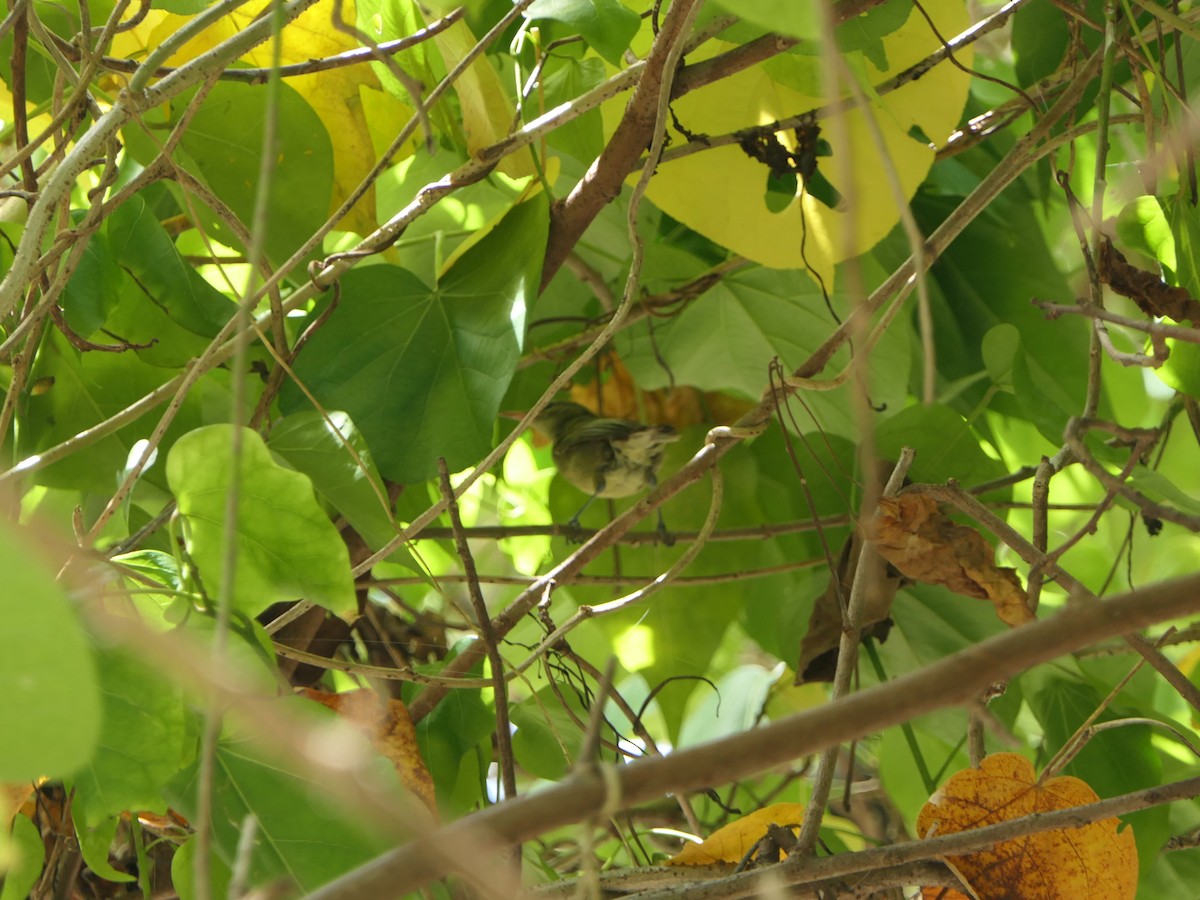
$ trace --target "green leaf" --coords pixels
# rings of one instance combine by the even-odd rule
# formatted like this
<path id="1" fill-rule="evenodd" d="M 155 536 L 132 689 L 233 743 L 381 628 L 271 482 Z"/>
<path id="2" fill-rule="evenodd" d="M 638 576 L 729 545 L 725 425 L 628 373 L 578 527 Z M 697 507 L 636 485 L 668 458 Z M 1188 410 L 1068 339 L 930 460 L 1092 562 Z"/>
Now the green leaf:
<path id="1" fill-rule="evenodd" d="M 491 736 L 495 728 L 495 715 L 484 703 L 479 690 L 464 689 L 453 691 L 439 703 L 435 710 L 415 725 L 421 755 L 434 782 L 439 807 L 447 814 L 460 815 L 476 807 L 484 798 L 484 783 L 487 761 L 491 759 Z M 475 667 L 474 675 L 482 674 L 482 665 Z"/>
<path id="2" fill-rule="evenodd" d="M 92 650 L 70 603 L 27 536 L 10 523 L 0 522 L 0 627 L 0 684 L 5 685 L 4 703 L 0 703 L 0 782 L 18 782 L 67 776 L 88 762 L 94 752 L 101 723 L 101 705 Z"/>
<path id="3" fill-rule="evenodd" d="M 1175 239 L 1162 202 L 1157 196 L 1142 196 L 1134 199 L 1124 206 L 1117 218 L 1117 233 L 1123 246 L 1140 252 L 1157 261 L 1173 276 L 1176 269 Z"/>
<path id="4" fill-rule="evenodd" d="M 1018 353 L 1014 359 L 1013 378 L 1015 393 L 1026 418 L 1034 424 L 1048 440 L 1053 442 L 1062 440 L 1068 420 L 1079 413 L 1082 408 L 1081 399 L 1066 389 L 1055 372 L 1048 369 L 1030 353 Z"/>
<path id="5" fill-rule="evenodd" d="M 882 39 L 897 30 L 907 22 L 913 7 L 911 0 L 891 0 L 893 1 L 871 7 L 864 13 L 854 17 L 839 25 L 836 33 L 838 46 L 845 53 L 861 51 L 876 69 L 886 71 L 889 67 Z M 871 82 L 867 80 L 866 85 L 869 91 Z"/>
<path id="6" fill-rule="evenodd" d="M 353 588 L 346 545 L 316 502 L 309 478 L 275 464 L 260 436 L 244 428 L 234 539 L 237 545 L 237 568 L 233 591 L 233 607 L 254 616 L 275 601 L 304 598 L 336 610 L 353 606 Z M 221 579 L 226 529 L 226 506 L 234 475 L 230 448 L 234 426 L 216 425 L 194 430 L 180 439 L 168 454 L 167 478 L 186 524 L 187 548 L 211 599 L 216 599 Z"/>
<path id="7" fill-rule="evenodd" d="M 1167 343 L 1170 355 L 1166 362 L 1158 369 L 1154 371 L 1163 382 L 1174 389 L 1192 397 L 1200 397 L 1200 347 L 1192 343 L 1168 338 Z"/>
<path id="8" fill-rule="evenodd" d="M 511 714 L 512 723 L 517 729 L 512 739 L 512 747 L 515 760 L 524 770 L 538 778 L 557 780 L 563 778 L 578 761 L 584 735 L 577 722 L 588 721 L 589 713 L 583 706 L 575 692 L 568 685 L 560 689 L 562 700 L 552 687 L 543 688 L 533 696 L 512 707 Z M 574 717 L 563 706 L 564 700 L 569 705 Z"/>
<path id="9" fill-rule="evenodd" d="M 278 130 L 276 164 L 272 166 L 265 241 L 267 255 L 275 264 L 281 263 L 321 226 L 329 212 L 333 185 L 333 155 L 331 138 L 313 108 L 293 89 L 282 83 L 278 95 L 278 120 L 286 125 Z M 267 109 L 267 92 L 253 86 L 219 81 L 204 100 L 179 144 L 194 163 L 198 173 L 231 208 L 245 227 L 250 227 L 259 182 Z M 224 223 L 215 217 L 207 224 L 211 236 L 227 246 L 240 247 L 241 243 Z M 191 108 L 185 102 L 173 108 L 177 116 Z"/>
<path id="10" fill-rule="evenodd" d="M 744 732 L 753 728 L 761 713 L 771 686 L 777 678 L 777 674 L 759 665 L 743 665 L 734 669 L 719 680 L 715 691 L 706 689 L 694 694 L 681 728 L 676 747 L 690 746 Z"/>
<path id="11" fill-rule="evenodd" d="M 1200 497 L 1193 496 L 1181 489 L 1161 472 L 1138 465 L 1128 480 L 1129 484 L 1150 500 L 1175 506 L 1183 512 L 1193 515 L 1200 515 Z"/>
<path id="12" fill-rule="evenodd" d="M 134 876 L 117 870 L 109 863 L 109 853 L 120 824 L 119 816 L 113 815 L 100 820 L 93 825 L 86 827 L 76 820 L 75 825 L 81 853 L 89 869 L 98 876 L 106 881 L 118 883 L 128 883 L 136 880 Z"/>
<path id="13" fill-rule="evenodd" d="M 551 56 L 545 66 L 541 84 L 546 108 L 550 109 L 575 99 L 602 82 L 608 74 L 602 61 L 589 56 L 582 59 L 558 58 Z M 547 143 L 556 150 L 569 154 L 584 163 L 588 163 L 599 155 L 604 145 L 603 123 L 599 109 L 593 109 L 553 130 L 547 136 Z M 531 119 L 537 110 L 532 110 L 528 114 Z"/>
<path id="14" fill-rule="evenodd" d="M 348 415 L 342 412 L 331 411 L 327 422 L 317 411 L 299 412 L 276 421 L 267 442 L 268 447 L 292 467 L 309 477 L 318 493 L 343 514 L 372 548 L 379 548 L 398 533 L 388 511 L 386 488 L 375 466 L 365 440 Z"/>
<path id="15" fill-rule="evenodd" d="M 345 298 L 297 359 L 295 371 L 325 409 L 345 410 L 366 437 L 379 470 L 389 479 L 408 483 L 433 477 L 438 456 L 445 456 L 451 471 L 472 463 L 491 448 L 494 420 L 523 346 L 527 308 L 537 291 L 548 223 L 545 203 L 537 199 L 518 205 L 483 239 L 466 250 L 454 263 L 436 290 L 429 290 L 408 271 L 390 266 L 375 266 L 348 273 L 341 282 Z M 285 415 L 308 409 L 308 400 L 289 384 L 281 391 L 280 406 Z"/>
<path id="16" fill-rule="evenodd" d="M 123 289 L 132 289 L 143 304 L 157 306 L 177 325 L 199 336 L 213 338 L 233 314 L 235 308 L 232 302 L 208 283 L 180 254 L 171 238 L 141 196 L 136 196 L 119 208 L 105 223 L 109 251 L 117 262 L 134 280 Z"/>
<path id="17" fill-rule="evenodd" d="M 174 372 L 143 361 L 140 353 L 80 353 L 55 329 L 41 346 L 32 377 L 46 382 L 47 389 L 28 398 L 20 435 L 18 458 L 34 455 L 67 440 L 128 407 L 169 380 Z M 157 415 L 145 416 L 88 446 L 85 452 L 72 453 L 33 475 L 37 483 L 55 487 L 108 492 L 114 491 L 135 442 L 148 437 L 159 421 Z M 221 369 L 206 373 L 188 394 L 158 449 L 161 459 L 180 435 L 209 421 L 215 408 L 222 417 L 229 415 L 229 371 Z M 142 479 L 157 485 L 165 484 L 162 464 L 155 464 L 144 470 Z M 204 340 L 196 337 L 197 346 L 204 346 Z"/>
<path id="18" fill-rule="evenodd" d="M 171 874 L 172 886 L 179 895 L 180 900 L 196 900 L 197 896 L 194 885 L 196 841 L 195 836 L 178 848 L 171 861 Z M 231 866 L 218 855 L 213 854 L 208 861 L 208 867 L 210 883 L 210 897 L 230 897 L 230 882 L 232 878 Z"/>
<path id="19" fill-rule="evenodd" d="M 410 225 L 395 245 L 403 254 L 404 268 L 431 288 L 437 285 L 445 260 L 470 239 L 484 224 L 501 218 L 517 203 L 522 191 L 520 182 L 495 172 L 490 176 L 456 191 L 454 204 L 437 204 Z M 427 184 L 440 178 L 466 161 L 466 155 L 442 148 L 432 154 L 418 153 L 401 161 L 383 174 L 376 185 L 377 220 L 382 224 L 408 205 Z"/>
<path id="20" fill-rule="evenodd" d="M 615 66 L 621 66 L 621 56 L 640 27 L 640 18 L 637 13 L 623 5 L 619 0 L 536 0 L 522 14 L 529 20 L 550 19 L 562 22 L 580 34 L 606 61 Z"/>
<path id="21" fill-rule="evenodd" d="M 64 316 L 72 329 L 79 335 L 92 335 L 105 324 L 111 309 L 115 305 L 124 277 L 111 250 L 105 231 L 101 229 L 88 240 L 78 266 L 64 289 L 61 304 Z"/>
<path id="22" fill-rule="evenodd" d="M 378 44 L 410 36 L 426 26 L 426 17 L 421 13 L 424 8 L 411 0 L 359 0 L 354 5 L 358 28 Z M 393 55 L 392 60 L 417 83 L 428 85 L 436 84 L 445 71 L 441 59 L 431 50 L 434 42 L 420 42 L 406 50 Z M 372 60 L 371 69 L 387 92 L 407 105 L 412 103 L 410 91 L 385 62 Z M 429 112 L 432 123 L 438 131 L 452 135 L 461 130 L 461 124 L 455 121 L 446 104 L 433 104 Z M 435 73 L 435 62 L 439 69 Z"/>
<path id="23" fill-rule="evenodd" d="M 1020 350 L 1020 334 L 1014 326 L 1005 323 L 994 327 L 985 334 L 981 350 L 988 375 L 996 386 L 1012 388 L 1012 370 Z"/>
<path id="24" fill-rule="evenodd" d="M 1006 627 L 997 617 L 993 607 L 986 602 L 960 595 L 938 586 L 915 584 L 897 594 L 893 610 L 896 627 L 880 649 L 888 674 L 894 677 L 933 663 L 1005 631 Z"/>
<path id="25" fill-rule="evenodd" d="M 10 863 L 9 867 L 1 873 L 3 877 L 0 889 L 0 900 L 23 900 L 32 895 L 32 890 L 41 876 L 45 859 L 45 848 L 40 832 L 30 819 L 19 814 L 13 820 L 11 834 L 0 834 L 0 856 Z"/>
<path id="26" fill-rule="evenodd" d="M 834 323 L 816 283 L 804 272 L 760 268 L 732 273 L 667 321 L 655 325 L 652 333 L 647 327 L 630 328 L 618 335 L 617 344 L 622 359 L 640 386 L 650 390 L 680 383 L 711 391 L 729 392 L 748 398 L 758 398 L 767 383 L 767 366 L 778 356 L 787 370 L 799 364 L 818 347 Z M 876 408 L 899 409 L 904 405 L 911 347 L 905 328 L 889 327 L 870 354 L 871 402 Z M 805 392 L 801 428 L 808 431 L 814 424 L 837 435 L 856 437 L 858 433 L 849 387 L 845 385 L 834 390 Z M 847 363 L 848 354 L 837 355 L 827 370 L 830 378 Z M 835 309 L 845 310 L 850 298 L 837 292 L 831 297 Z"/>
<path id="27" fill-rule="evenodd" d="M 933 266 L 932 275 L 940 290 L 932 292 L 938 374 L 947 382 L 974 375 L 986 367 L 981 350 L 986 332 L 1003 322 L 1013 326 L 1020 332 L 1021 350 L 1015 355 L 1013 368 L 1014 394 L 995 393 L 988 409 L 1034 422 L 1052 443 L 1060 443 L 1067 416 L 1080 413 L 1086 390 L 1086 364 L 1089 325 L 1067 317 L 1051 322 L 1029 302 L 1035 297 L 1067 303 L 1075 295 L 1050 252 L 1031 204 L 1001 198 L 965 229 Z M 919 193 L 912 204 L 923 233 L 930 234 L 959 200 Z M 961 412 L 971 412 L 988 388 L 982 383 L 960 395 L 955 405 Z"/>
<path id="28" fill-rule="evenodd" d="M 1177 194 L 1169 204 L 1170 212 L 1170 224 L 1173 237 L 1176 261 L 1175 273 L 1177 284 L 1186 290 L 1193 297 L 1200 296 L 1200 214 L 1183 194 Z"/>
<path id="29" fill-rule="evenodd" d="M 70 346 L 66 338 L 54 330 L 43 345 L 33 369 L 33 377 L 47 385 L 47 389 L 29 398 L 18 445 L 18 457 L 31 456 L 68 439 L 123 409 L 170 378 L 170 372 L 144 363 L 131 354 L 81 353 Z M 38 483 L 59 487 L 106 489 L 111 491 L 135 441 L 149 433 L 153 423 L 136 423 L 98 441 L 84 454 L 74 454 L 38 472 L 36 476 Z"/>
<path id="30" fill-rule="evenodd" d="M 156 0 L 154 8 L 179 15 L 191 16 L 201 12 L 208 7 L 207 0 Z"/>
<path id="31" fill-rule="evenodd" d="M 980 439 L 958 413 L 942 405 L 911 406 L 879 424 L 876 437 L 878 451 L 884 459 L 896 459 L 902 447 L 912 447 L 916 452 L 909 478 L 917 482 L 939 482 L 954 477 L 967 487 L 1005 475 L 1007 470 L 1002 463 L 986 455 L 980 447 Z"/>
<path id="32" fill-rule="evenodd" d="M 1012 32 L 1012 47 L 1016 60 L 1015 70 L 1020 87 L 1028 87 L 1054 72 L 1058 67 L 1066 51 L 1070 37 L 1067 21 L 1060 11 L 1050 5 L 1033 3 L 1026 5 L 1017 10 L 1013 17 Z"/>
<path id="33" fill-rule="evenodd" d="M 715 0 L 717 5 L 745 20 L 770 31 L 805 39 L 819 40 L 821 32 L 819 13 L 814 4 L 787 0 Z"/>
<path id="34" fill-rule="evenodd" d="M 195 715 L 186 711 L 181 689 L 126 651 L 106 647 L 97 657 L 103 704 L 103 723 L 96 753 L 74 781 L 73 817 L 79 830 L 100 826 L 107 818 L 128 810 L 166 811 L 160 790 L 194 758 L 196 730 L 189 720 Z"/>
<path id="35" fill-rule="evenodd" d="M 800 470 L 805 476 L 815 511 L 793 485 L 797 476 L 781 433 L 774 428 L 753 442 L 731 451 L 721 462 L 726 484 L 738 484 L 737 491 L 726 491 L 721 518 L 722 527 L 751 527 L 757 523 L 820 519 L 847 514 L 852 507 L 855 490 L 855 446 L 841 437 L 810 433 L 791 440 Z M 830 577 L 826 565 L 755 579 L 739 605 L 738 623 L 766 652 L 794 667 L 816 597 L 824 591 Z M 774 566 L 807 559 L 824 560 L 823 540 L 836 560 L 849 529 L 843 526 L 805 534 L 781 535 L 774 541 L 740 545 L 711 544 L 697 564 L 714 573 Z"/>
<path id="36" fill-rule="evenodd" d="M 346 813 L 338 810 L 322 786 L 292 772 L 245 741 L 223 740 L 217 747 L 212 791 L 214 847 L 225 864 L 234 861 L 239 839 L 249 816 L 257 820 L 258 834 L 251 851 L 249 881 L 252 888 L 283 877 L 308 892 L 365 862 L 385 849 L 387 842 L 379 835 L 353 822 Z M 193 766 L 167 790 L 171 806 L 194 822 L 196 809 L 197 767 Z"/>

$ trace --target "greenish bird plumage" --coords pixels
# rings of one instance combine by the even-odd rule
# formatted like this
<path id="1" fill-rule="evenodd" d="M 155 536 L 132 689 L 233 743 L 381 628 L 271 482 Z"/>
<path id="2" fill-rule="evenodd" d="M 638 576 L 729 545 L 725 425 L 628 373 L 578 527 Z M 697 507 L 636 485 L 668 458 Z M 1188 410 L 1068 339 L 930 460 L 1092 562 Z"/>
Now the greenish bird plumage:
<path id="1" fill-rule="evenodd" d="M 533 426 L 553 442 L 552 456 L 558 470 L 566 480 L 590 496 L 588 501 L 572 521 L 577 524 L 579 517 L 595 497 L 616 498 L 630 496 L 655 486 L 658 470 L 663 460 L 666 444 L 680 439 L 678 432 L 669 425 L 651 425 L 620 419 L 599 417 L 580 404 L 566 401 L 549 403 L 536 419 Z"/>

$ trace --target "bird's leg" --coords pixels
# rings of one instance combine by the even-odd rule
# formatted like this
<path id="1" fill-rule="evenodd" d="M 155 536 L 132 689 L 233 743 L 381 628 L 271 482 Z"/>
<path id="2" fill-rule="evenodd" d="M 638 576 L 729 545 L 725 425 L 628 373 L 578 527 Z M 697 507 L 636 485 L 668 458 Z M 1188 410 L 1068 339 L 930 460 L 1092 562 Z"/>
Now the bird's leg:
<path id="1" fill-rule="evenodd" d="M 661 507 L 657 511 L 657 517 L 658 521 L 656 531 L 660 541 L 667 547 L 673 546 L 675 542 L 675 538 L 667 529 Z"/>
<path id="2" fill-rule="evenodd" d="M 590 496 L 572 518 L 567 522 L 565 527 L 568 531 L 565 537 L 569 544 L 580 544 L 584 542 L 580 520 L 582 515 L 596 499 L 601 488 L 598 488 L 596 493 Z"/>
<path id="3" fill-rule="evenodd" d="M 666 528 L 665 521 L 661 507 L 656 508 L 657 516 L 657 525 L 656 532 L 661 543 L 665 546 L 669 547 L 674 545 L 675 539 Z M 652 471 L 646 474 L 646 479 L 648 487 L 651 491 L 657 486 L 657 479 Z"/>

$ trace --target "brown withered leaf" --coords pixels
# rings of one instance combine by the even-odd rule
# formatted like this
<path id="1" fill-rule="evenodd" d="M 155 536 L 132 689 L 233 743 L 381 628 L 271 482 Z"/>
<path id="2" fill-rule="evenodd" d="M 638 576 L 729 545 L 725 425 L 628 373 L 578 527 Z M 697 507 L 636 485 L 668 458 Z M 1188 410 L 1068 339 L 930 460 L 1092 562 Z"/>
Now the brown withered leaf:
<path id="1" fill-rule="evenodd" d="M 1166 316 L 1178 322 L 1200 323 L 1200 302 L 1192 298 L 1185 289 L 1168 285 L 1155 273 L 1143 270 L 1129 263 L 1123 255 L 1106 238 L 1101 245 L 1098 263 L 1098 276 L 1100 281 L 1109 285 L 1114 292 L 1133 300 L 1144 313 L 1151 316 Z"/>
<path id="2" fill-rule="evenodd" d="M 856 532 L 847 538 L 827 589 L 815 602 L 801 646 L 800 656 L 796 669 L 795 685 L 832 681 L 835 676 L 843 623 L 843 604 L 849 597 L 853 578 L 858 568 L 862 542 Z M 890 611 L 897 591 L 904 582 L 898 572 L 878 559 L 878 555 L 872 549 L 871 554 L 875 556 L 878 564 L 866 567 L 871 579 L 865 591 L 862 621 L 862 636 L 885 640 L 891 627 Z"/>
<path id="3" fill-rule="evenodd" d="M 936 502 L 923 493 L 905 493 L 894 497 L 882 498 L 873 525 L 873 541 L 880 554 L 904 575 L 916 581 L 940 585 L 962 595 L 989 600 L 993 603 L 1000 619 L 1013 627 L 1031 620 L 1035 617 L 1028 607 L 1024 590 L 1014 569 L 995 566 L 993 549 L 979 533 L 968 527 L 956 523 L 940 511 Z"/>
<path id="4" fill-rule="evenodd" d="M 272 636 L 276 644 L 311 653 L 327 658 L 333 658 L 340 646 L 350 640 L 350 626 L 342 619 L 320 606 L 313 606 L 298 618 L 287 624 Z M 277 664 L 281 673 L 293 686 L 304 687 L 313 685 L 325 675 L 325 669 L 282 656 L 277 656 Z M 259 622 L 267 624 L 287 611 L 293 604 L 289 601 L 273 604 L 257 617 Z"/>
<path id="5" fill-rule="evenodd" d="M 314 689 L 303 689 L 301 694 L 331 709 L 363 730 L 377 750 L 392 762 L 403 784 L 424 802 L 437 822 L 438 815 L 433 782 L 420 753 L 413 724 L 405 705 L 399 699 L 382 697 L 370 689 L 361 689 L 340 693 L 332 693 Z"/>

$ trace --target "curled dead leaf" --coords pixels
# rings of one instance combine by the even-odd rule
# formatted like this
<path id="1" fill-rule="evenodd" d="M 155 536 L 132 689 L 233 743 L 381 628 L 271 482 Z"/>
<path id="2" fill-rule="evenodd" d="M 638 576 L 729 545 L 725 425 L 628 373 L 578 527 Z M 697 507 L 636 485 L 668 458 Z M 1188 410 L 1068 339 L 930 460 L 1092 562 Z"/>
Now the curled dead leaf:
<path id="1" fill-rule="evenodd" d="M 412 720 L 404 704 L 396 698 L 384 698 L 367 688 L 341 693 L 333 693 L 312 689 L 304 689 L 301 694 L 331 709 L 363 730 L 377 750 L 392 762 L 403 784 L 425 803 L 436 821 L 438 817 L 433 781 L 421 757 Z"/>
<path id="2" fill-rule="evenodd" d="M 795 833 L 803 819 L 804 805 L 795 803 L 781 803 L 768 806 L 746 815 L 718 829 L 700 844 L 689 844 L 668 861 L 666 865 L 683 866 L 710 865 L 721 862 L 736 864 L 742 861 L 754 846 L 768 834 L 773 825 Z"/>
<path id="3" fill-rule="evenodd" d="M 862 543 L 857 532 L 847 538 L 827 589 L 815 602 L 801 646 L 800 656 L 796 669 L 795 685 L 811 682 L 829 682 L 834 681 L 843 626 L 843 609 L 851 590 L 853 578 L 858 570 Z M 870 549 L 877 563 L 866 568 L 870 580 L 866 588 L 862 611 L 862 636 L 884 641 L 891 628 L 890 612 L 897 591 L 904 582 L 898 573 L 878 560 L 878 554 Z"/>
<path id="4" fill-rule="evenodd" d="M 1137 894 L 1138 862 L 1132 827 L 1121 828 L 1119 820 L 1113 817 L 1075 828 L 1046 831 L 1002 842 L 989 849 L 948 859 L 981 900 L 1019 897 L 1029 900 L 1085 897 L 1091 900 L 1128 900 Z M 1100 799 L 1086 782 L 1070 776 L 1052 778 L 1039 785 L 1031 762 L 1016 753 L 998 753 L 984 758 L 979 768 L 957 771 L 918 813 L 917 830 L 922 837 L 957 833 L 1033 814 L 1083 805 Z"/>
<path id="5" fill-rule="evenodd" d="M 1098 264 L 1099 281 L 1109 285 L 1114 292 L 1133 300 L 1146 315 L 1157 317 L 1165 316 L 1180 322 L 1189 322 L 1195 325 L 1200 319 L 1200 302 L 1190 296 L 1186 289 L 1168 285 L 1155 273 L 1141 269 L 1129 263 L 1121 252 L 1116 249 L 1107 238 L 1101 243 Z"/>
<path id="6" fill-rule="evenodd" d="M 917 581 L 944 586 L 958 594 L 992 601 L 1000 619 L 1012 627 L 1032 620 L 1034 615 L 1028 606 L 1024 590 L 1014 569 L 995 565 L 993 548 L 977 531 L 957 523 L 941 512 L 933 499 L 921 493 L 903 493 L 896 496 L 881 498 L 874 523 L 872 539 L 881 556 L 907 577 Z"/>

